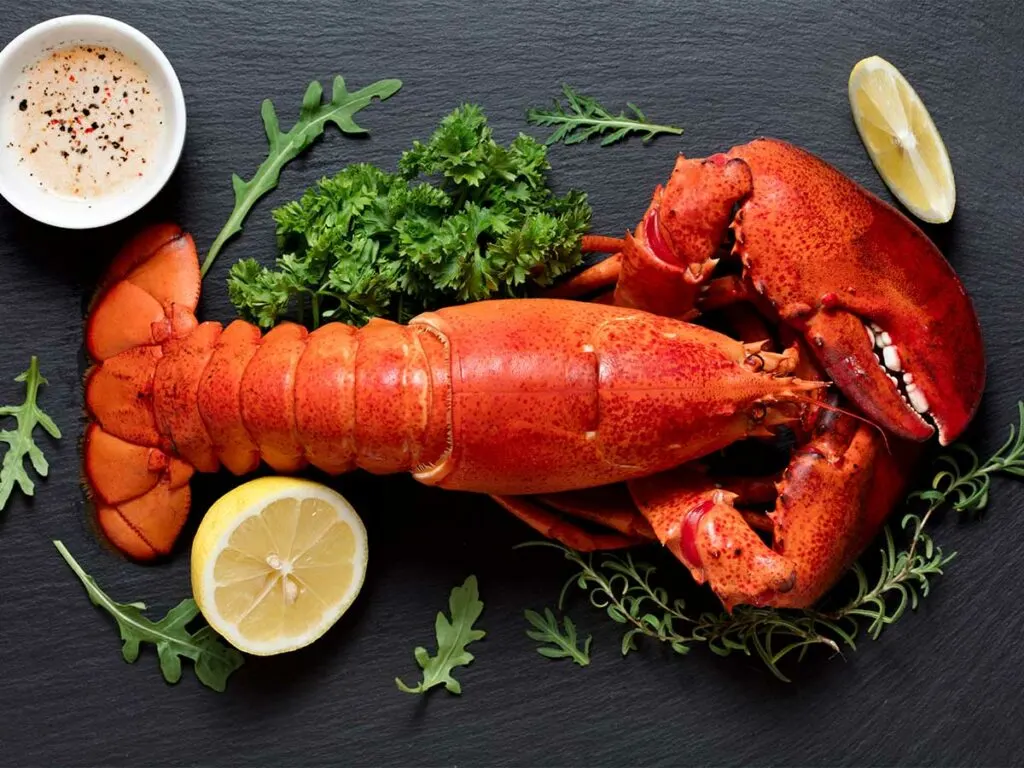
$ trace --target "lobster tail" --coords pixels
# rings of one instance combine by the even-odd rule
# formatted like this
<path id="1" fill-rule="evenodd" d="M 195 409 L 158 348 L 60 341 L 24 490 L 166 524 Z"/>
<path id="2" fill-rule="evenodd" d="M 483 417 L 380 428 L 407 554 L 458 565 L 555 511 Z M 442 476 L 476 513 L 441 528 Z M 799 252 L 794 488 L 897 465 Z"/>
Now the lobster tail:
<path id="1" fill-rule="evenodd" d="M 186 519 L 190 503 L 189 479 L 194 467 L 209 468 L 189 424 L 187 408 L 158 411 L 156 404 L 167 397 L 167 386 L 181 387 L 177 377 L 157 377 L 157 365 L 169 355 L 193 355 L 196 347 L 210 332 L 192 334 L 197 324 L 193 313 L 198 301 L 200 279 L 197 255 L 191 237 L 169 223 L 147 229 L 126 245 L 113 262 L 95 298 L 86 329 L 86 347 L 96 363 L 87 376 L 85 398 L 92 422 L 85 432 L 83 469 L 85 482 L 96 509 L 96 520 L 101 530 L 116 547 L 135 559 L 149 559 L 169 552 Z M 169 413 L 168 423 L 159 423 L 157 412 Z M 168 433 L 182 439 L 170 441 Z"/>

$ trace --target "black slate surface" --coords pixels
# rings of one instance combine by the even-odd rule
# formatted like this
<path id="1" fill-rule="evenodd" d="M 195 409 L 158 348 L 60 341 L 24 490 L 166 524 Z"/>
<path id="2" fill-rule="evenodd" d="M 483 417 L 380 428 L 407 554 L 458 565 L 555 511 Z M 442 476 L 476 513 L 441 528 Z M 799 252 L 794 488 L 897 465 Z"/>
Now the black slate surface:
<path id="1" fill-rule="evenodd" d="M 387 76 L 405 80 L 400 95 L 359 115 L 373 138 L 356 142 L 333 134 L 285 171 L 280 189 L 256 208 L 243 236 L 226 250 L 204 288 L 203 317 L 231 318 L 223 280 L 234 259 L 274 256 L 270 208 L 297 195 L 315 179 L 356 160 L 392 167 L 400 151 L 461 100 L 481 103 L 503 141 L 524 128 L 523 109 L 548 100 L 565 80 L 615 106 L 633 99 L 654 118 L 686 126 L 682 139 L 553 149 L 556 184 L 590 192 L 597 231 L 616 233 L 636 224 L 655 184 L 667 178 L 676 151 L 702 155 L 766 133 L 806 145 L 876 192 L 885 193 L 851 125 L 846 92 L 847 73 L 862 56 L 880 53 L 900 67 L 928 104 L 950 151 L 959 184 L 954 222 L 929 230 L 954 264 L 977 305 L 989 355 L 989 381 L 981 412 L 967 438 L 984 452 L 1000 443 L 1021 394 L 1022 160 L 1019 127 L 1024 121 L 1020 82 L 1024 19 L 1011 0 L 1003 2 L 563 2 L 210 2 L 3 3 L 0 40 L 48 17 L 83 10 L 120 17 L 153 37 L 175 65 L 185 91 L 190 124 L 183 163 L 160 199 L 129 222 L 102 231 L 74 234 L 47 229 L 0 203 L 0 403 L 21 397 L 12 379 L 36 352 L 51 383 L 41 401 L 67 433 L 62 442 L 45 446 L 54 470 L 31 503 L 17 495 L 0 522 L 0 763 L 5 765 L 626 764 L 1008 764 L 1021 762 L 1023 587 L 1018 574 L 1024 487 L 998 481 L 986 520 L 967 526 L 947 517 L 935 535 L 960 555 L 919 610 L 843 659 L 820 654 L 797 670 L 790 686 L 774 681 L 754 659 L 719 659 L 701 650 L 679 660 L 652 648 L 622 660 L 614 626 L 577 599 L 570 612 L 594 639 L 593 665 L 585 669 L 541 659 L 523 633 L 522 609 L 552 604 L 566 571 L 555 555 L 510 549 L 530 534 L 483 499 L 422 489 L 407 478 L 344 477 L 333 482 L 362 511 L 372 537 L 369 576 L 357 604 L 333 631 L 308 650 L 275 659 L 250 659 L 221 696 L 201 687 L 188 670 L 179 686 L 165 685 L 149 650 L 133 667 L 123 663 L 113 622 L 93 607 L 49 542 L 59 536 L 116 599 L 144 599 L 161 613 L 189 591 L 187 550 L 158 567 L 131 566 L 100 546 L 91 530 L 79 484 L 83 307 L 98 274 L 126 234 L 149 219 L 176 218 L 207 248 L 231 209 L 230 172 L 251 173 L 265 154 L 258 103 L 271 96 L 287 126 L 308 80 L 343 73 L 353 87 Z M 466 693 L 415 698 L 397 692 L 392 678 L 415 675 L 411 648 L 432 641 L 432 622 L 450 587 L 472 572 L 480 578 L 488 637 L 474 649 L 478 660 L 460 675 Z M 195 482 L 198 509 L 233 484 L 224 475 Z"/>

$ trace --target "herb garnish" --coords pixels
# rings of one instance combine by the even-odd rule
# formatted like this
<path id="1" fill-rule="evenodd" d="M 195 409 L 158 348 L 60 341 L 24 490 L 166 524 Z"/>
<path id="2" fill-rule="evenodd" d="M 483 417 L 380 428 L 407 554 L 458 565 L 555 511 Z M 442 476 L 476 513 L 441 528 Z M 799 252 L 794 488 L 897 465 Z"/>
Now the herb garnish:
<path id="1" fill-rule="evenodd" d="M 475 657 L 464 649 L 469 643 L 483 639 L 486 633 L 472 626 L 483 611 L 483 604 L 479 599 L 476 576 L 470 575 L 462 585 L 452 589 L 449 600 L 450 621 L 442 611 L 437 614 L 435 626 L 438 653 L 432 657 L 424 647 L 415 647 L 414 656 L 423 673 L 423 680 L 414 687 L 409 687 L 399 678 L 395 678 L 396 684 L 401 691 L 409 693 L 422 693 L 442 683 L 450 693 L 461 694 L 461 684 L 451 675 L 455 667 L 468 665 Z"/>
<path id="2" fill-rule="evenodd" d="M 353 115 L 370 104 L 374 97 L 384 101 L 401 88 L 401 81 L 394 79 L 381 80 L 354 92 L 347 91 L 344 80 L 340 75 L 333 79 L 332 97 L 329 103 L 322 103 L 323 88 L 318 81 L 311 82 L 304 95 L 298 120 L 286 134 L 281 132 L 273 103 L 267 98 L 261 105 L 261 115 L 269 144 L 269 153 L 252 178 L 246 182 L 236 174 L 232 177 L 235 200 L 234 209 L 212 245 L 202 266 L 201 274 L 205 276 L 225 243 L 242 229 L 242 225 L 250 210 L 261 197 L 276 187 L 283 167 L 308 147 L 323 133 L 328 123 L 333 123 L 345 134 L 366 134 L 365 130 L 354 122 Z"/>
<path id="3" fill-rule="evenodd" d="M 590 603 L 626 628 L 620 645 L 623 656 L 636 649 L 636 639 L 644 636 L 663 642 L 680 654 L 688 653 L 693 645 L 705 643 L 712 652 L 724 656 L 737 652 L 758 656 L 778 679 L 789 681 L 777 665 L 792 652 L 801 660 L 809 647 L 821 644 L 838 653 L 844 646 L 854 651 L 861 632 L 874 639 L 929 593 L 931 582 L 956 555 L 944 553 L 924 529 L 936 512 L 946 506 L 961 514 L 979 515 L 987 506 L 991 475 L 1003 473 L 1024 478 L 1024 401 L 1018 403 L 1018 427 L 1011 426 L 1008 440 L 983 464 L 967 445 L 954 445 L 950 454 L 939 457 L 940 471 L 934 476 L 929 488 L 909 496 L 928 503 L 924 513 L 904 515 L 900 526 L 910 539 L 899 549 L 891 526 L 885 526 L 878 575 L 870 579 L 864 564 L 856 563 L 851 571 L 857 587 L 856 595 L 834 610 L 823 608 L 796 610 L 739 606 L 731 614 L 706 612 L 695 616 L 687 614 L 685 602 L 652 583 L 655 567 L 634 561 L 632 555 L 585 555 L 548 540 L 529 544 L 556 548 L 579 569 L 564 585 L 559 600 L 560 609 L 572 584 L 587 592 Z"/>
<path id="4" fill-rule="evenodd" d="M 233 265 L 229 280 L 229 296 L 240 313 L 265 328 L 288 316 L 315 327 L 326 318 L 359 325 L 378 315 L 404 321 L 426 309 L 502 296 L 525 296 L 527 283 L 544 286 L 581 263 L 580 242 L 592 215 L 584 194 L 575 191 L 558 198 L 547 185 L 548 164 L 545 146 L 522 134 L 507 147 L 497 144 L 479 106 L 463 105 L 444 118 L 428 143 L 417 142 L 402 155 L 396 175 L 367 164 L 351 165 L 274 212 L 282 253 L 274 270 L 263 267 L 250 258 Z"/>
<path id="5" fill-rule="evenodd" d="M 590 662 L 589 654 L 592 638 L 588 635 L 582 647 L 579 646 L 575 624 L 568 616 L 564 616 L 564 633 L 551 609 L 545 608 L 543 616 L 532 610 L 524 611 L 525 618 L 535 629 L 525 631 L 529 638 L 544 644 L 537 648 L 538 654 L 551 659 L 571 658 L 578 666 L 587 666 Z"/>
<path id="6" fill-rule="evenodd" d="M 61 555 L 82 582 L 92 603 L 108 612 L 116 620 L 123 642 L 122 655 L 129 664 L 137 660 L 141 643 L 148 642 L 156 645 L 161 671 L 167 683 L 176 683 L 180 680 L 182 671 L 181 657 L 193 660 L 196 675 L 201 683 L 218 692 L 225 690 L 228 677 L 243 664 L 243 657 L 236 649 L 224 643 L 209 626 L 204 626 L 193 633 L 186 628 L 200 613 L 192 598 L 183 600 L 156 623 L 142 614 L 146 607 L 143 602 L 118 603 L 111 599 L 80 566 L 60 540 L 53 542 Z"/>
<path id="7" fill-rule="evenodd" d="M 651 124 L 644 113 L 634 103 L 626 102 L 631 115 L 622 110 L 615 116 L 598 103 L 596 99 L 580 94 L 568 85 L 562 85 L 567 104 L 565 108 L 556 98 L 552 109 L 532 108 L 527 111 L 527 119 L 531 124 L 550 127 L 555 125 L 555 129 L 545 142 L 549 145 L 560 142 L 567 145 L 580 143 L 596 137 L 602 137 L 601 146 L 612 144 L 626 138 L 631 134 L 643 134 L 642 142 L 646 143 L 660 133 L 679 135 L 683 132 L 679 127 Z"/>
<path id="8" fill-rule="evenodd" d="M 9 416 L 14 418 L 17 426 L 14 430 L 0 430 L 0 443 L 6 443 L 7 447 L 0 470 L 0 511 L 4 508 L 16 484 L 25 495 L 33 496 L 35 487 L 25 468 L 24 461 L 27 457 L 35 472 L 42 477 L 47 476 L 49 465 L 45 457 L 33 440 L 33 432 L 38 424 L 54 439 L 61 439 L 61 432 L 51 418 L 36 405 L 40 386 L 49 384 L 40 372 L 37 357 L 32 355 L 29 368 L 14 378 L 15 382 L 25 382 L 26 396 L 21 405 L 0 407 L 0 418 Z"/>

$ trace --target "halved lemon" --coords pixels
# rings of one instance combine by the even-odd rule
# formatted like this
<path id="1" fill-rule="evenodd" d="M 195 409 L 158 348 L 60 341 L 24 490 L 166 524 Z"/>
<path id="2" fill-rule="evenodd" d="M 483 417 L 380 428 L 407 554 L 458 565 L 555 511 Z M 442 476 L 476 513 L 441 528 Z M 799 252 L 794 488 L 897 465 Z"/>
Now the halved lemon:
<path id="1" fill-rule="evenodd" d="M 220 498 L 205 514 L 193 542 L 191 568 L 194 598 L 212 628 L 241 651 L 256 655 L 270 655 L 298 649 L 313 642 L 332 626 L 353 602 L 363 583 L 367 564 L 368 547 L 365 526 L 346 499 L 328 487 L 310 481 L 286 477 L 264 477 L 241 485 Z"/>
<path id="2" fill-rule="evenodd" d="M 954 211 L 956 196 L 954 177 L 946 148 L 925 106 L 910 84 L 892 64 L 877 55 L 859 61 L 852 70 L 849 81 L 849 96 L 855 124 L 877 170 L 894 195 L 916 216 L 925 222 L 940 223 L 949 221 Z"/>

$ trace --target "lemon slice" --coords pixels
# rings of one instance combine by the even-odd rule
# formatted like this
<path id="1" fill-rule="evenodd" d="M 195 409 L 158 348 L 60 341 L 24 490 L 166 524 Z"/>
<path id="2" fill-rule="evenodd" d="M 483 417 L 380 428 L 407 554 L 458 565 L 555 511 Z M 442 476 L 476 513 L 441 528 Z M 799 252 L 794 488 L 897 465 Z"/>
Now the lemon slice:
<path id="1" fill-rule="evenodd" d="M 328 487 L 309 481 L 285 477 L 265 477 L 243 484 L 220 498 L 208 511 L 198 529 L 193 543 L 191 568 L 194 599 L 210 626 L 238 649 L 254 655 L 270 655 L 298 649 L 315 641 L 340 618 L 358 594 L 365 576 L 368 547 L 363 523 L 345 498 Z"/>
<path id="2" fill-rule="evenodd" d="M 946 148 L 923 102 L 900 72 L 889 62 L 876 55 L 859 61 L 852 70 L 849 81 L 849 96 L 855 124 L 877 170 L 894 195 L 916 216 L 925 222 L 940 223 L 949 221 L 954 211 L 956 195 L 954 177 Z"/>

